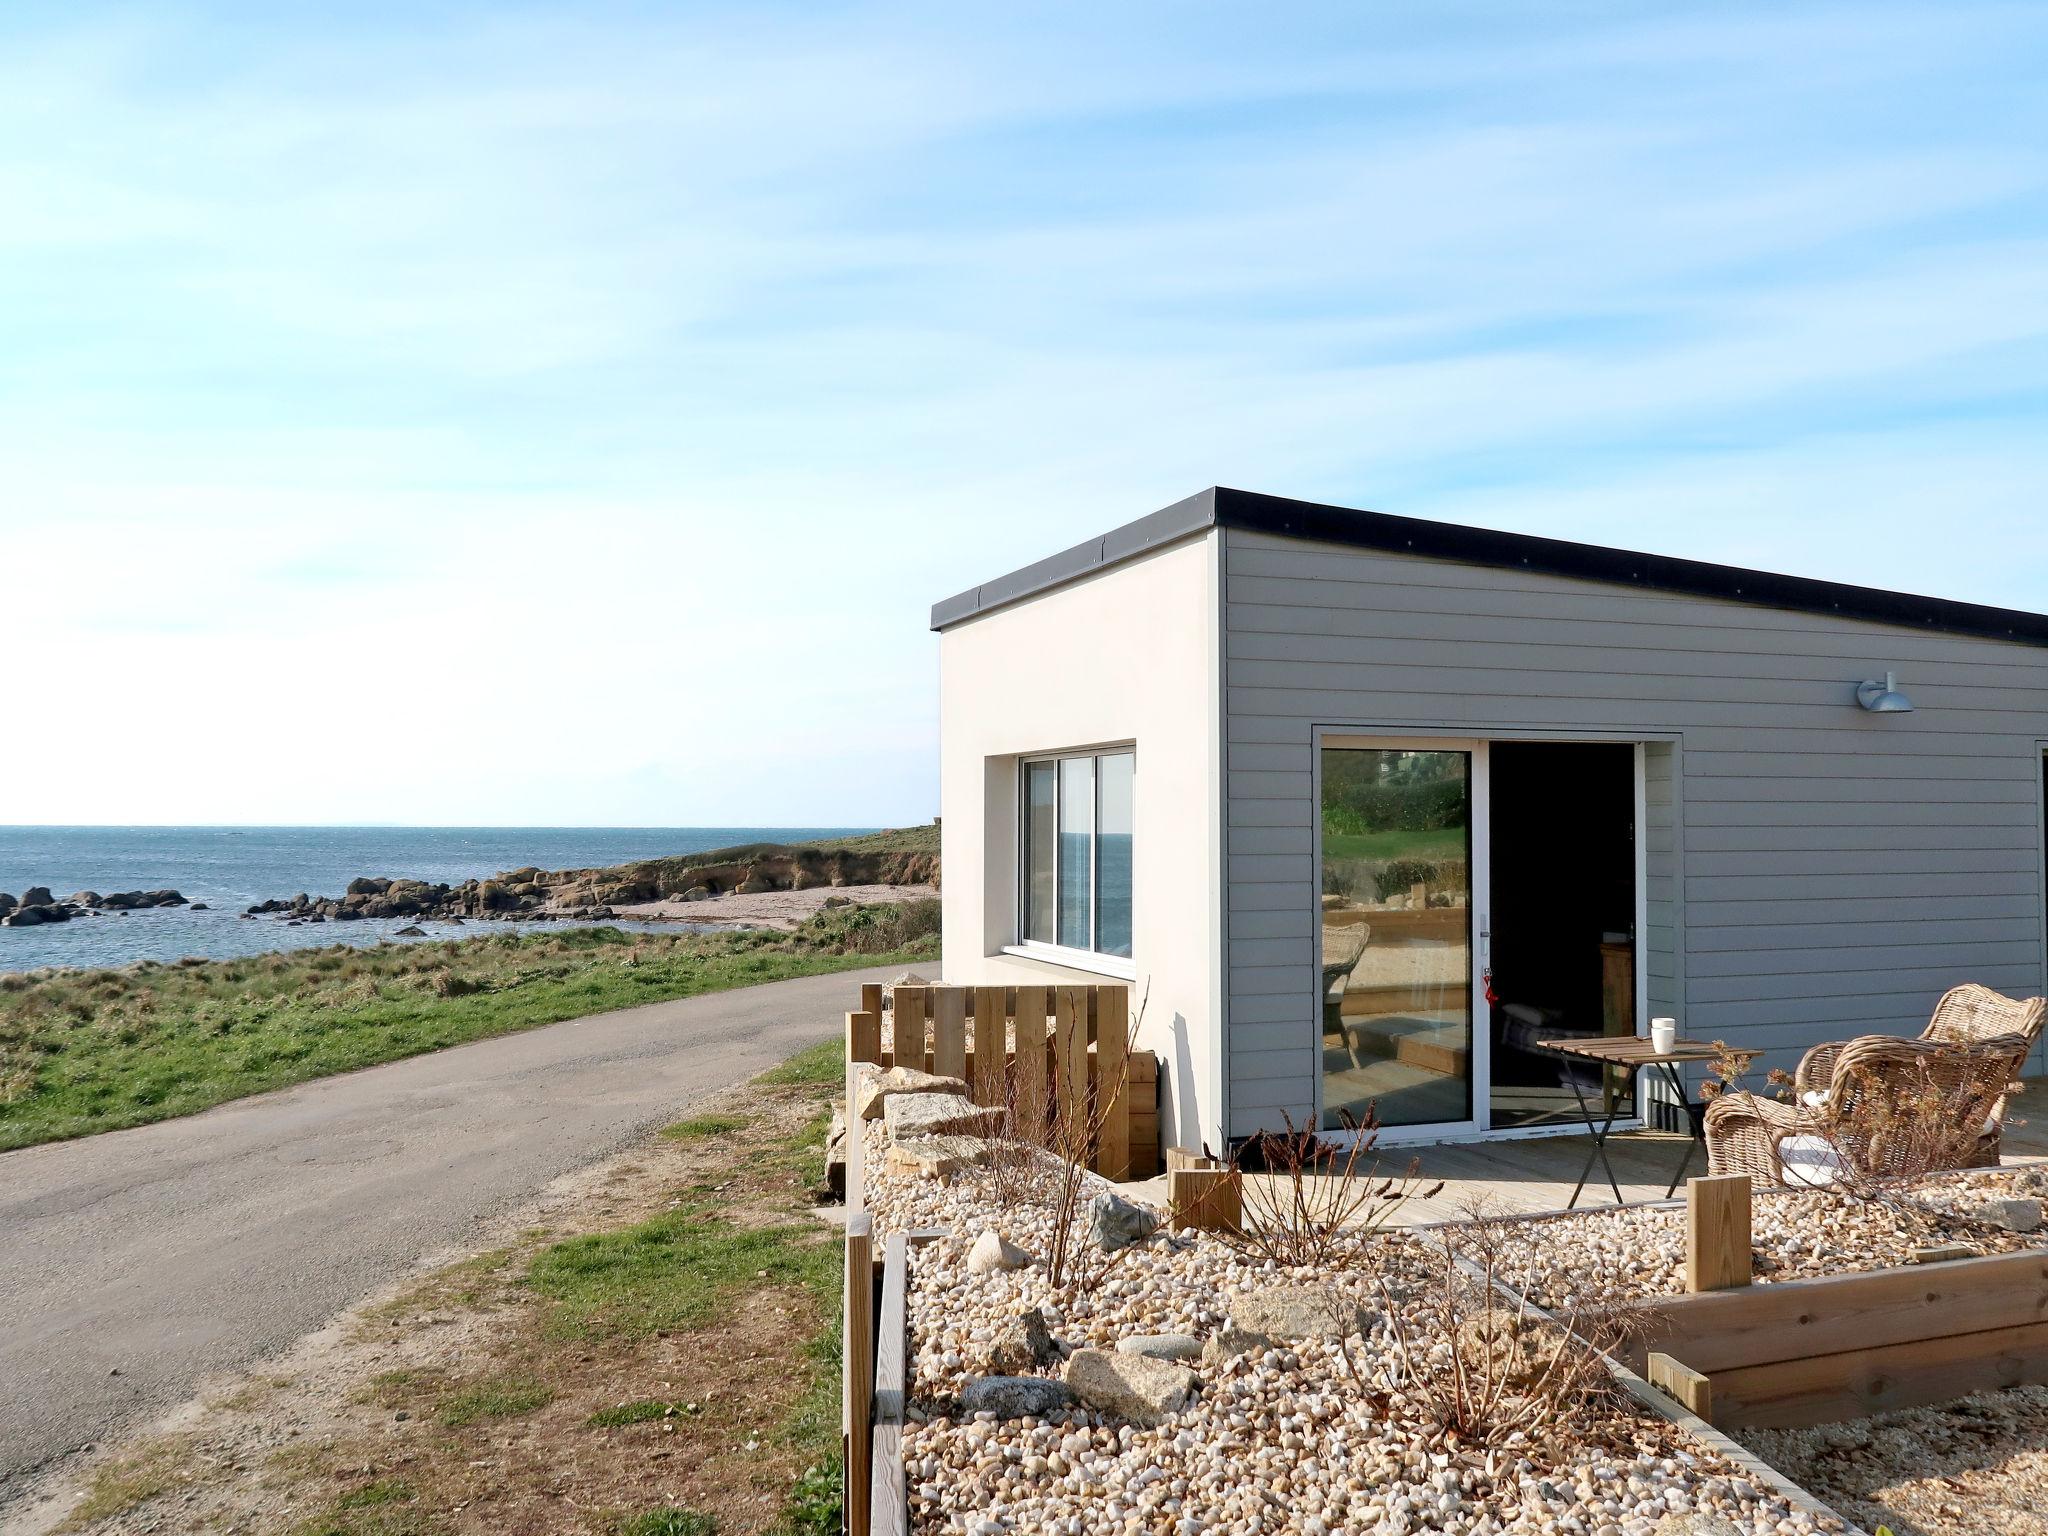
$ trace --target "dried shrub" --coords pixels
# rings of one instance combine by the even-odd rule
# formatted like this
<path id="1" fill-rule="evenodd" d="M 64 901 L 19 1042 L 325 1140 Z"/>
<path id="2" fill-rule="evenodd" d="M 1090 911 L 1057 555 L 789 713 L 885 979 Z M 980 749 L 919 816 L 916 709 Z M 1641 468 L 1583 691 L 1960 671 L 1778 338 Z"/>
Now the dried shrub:
<path id="1" fill-rule="evenodd" d="M 1383 1177 L 1376 1151 L 1380 1126 L 1373 1106 L 1362 1120 L 1343 1111 L 1340 1124 L 1351 1135 L 1348 1144 L 1335 1146 L 1310 1127 L 1299 1127 L 1283 1112 L 1285 1131 L 1260 1133 L 1246 1150 L 1265 1171 L 1265 1177 L 1247 1178 L 1241 1165 L 1234 1163 L 1230 1171 L 1242 1215 L 1241 1228 L 1217 1234 L 1246 1255 L 1285 1267 L 1328 1267 L 1355 1258 L 1367 1240 L 1386 1226 L 1410 1197 L 1429 1198 L 1442 1190 L 1442 1182 L 1420 1189 L 1419 1160 L 1411 1160 L 1399 1176 Z"/>

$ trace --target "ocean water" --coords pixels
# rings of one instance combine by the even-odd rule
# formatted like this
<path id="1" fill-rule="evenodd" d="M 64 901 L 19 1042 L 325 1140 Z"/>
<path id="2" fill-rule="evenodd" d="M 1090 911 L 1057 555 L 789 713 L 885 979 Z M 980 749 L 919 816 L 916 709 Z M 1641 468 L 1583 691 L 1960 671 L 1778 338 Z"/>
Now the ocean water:
<path id="1" fill-rule="evenodd" d="M 75 892 L 173 888 L 210 909 L 164 908 L 21 928 L 0 927 L 0 973 L 52 966 L 102 967 L 143 959 L 220 958 L 339 943 L 373 945 L 413 922 L 440 938 L 507 925 L 473 922 L 459 926 L 404 919 L 288 926 L 273 917 L 241 918 L 245 907 L 274 897 L 339 895 L 356 876 L 405 877 L 452 884 L 528 865 L 549 869 L 602 866 L 754 842 L 799 842 L 872 830 L 867 828 L 713 827 L 648 828 L 0 827 L 0 889 L 18 898 L 29 886 L 48 886 L 60 900 Z"/>

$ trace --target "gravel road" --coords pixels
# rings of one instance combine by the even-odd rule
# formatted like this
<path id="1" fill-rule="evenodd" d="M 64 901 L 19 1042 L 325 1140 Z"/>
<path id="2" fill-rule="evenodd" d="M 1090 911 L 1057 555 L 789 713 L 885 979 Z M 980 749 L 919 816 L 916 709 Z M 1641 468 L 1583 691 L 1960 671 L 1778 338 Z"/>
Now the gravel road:
<path id="1" fill-rule="evenodd" d="M 0 1510 L 20 1494 L 27 1474 L 68 1452 L 149 1420 L 192 1395 L 207 1375 L 245 1368 L 286 1346 L 424 1257 L 465 1241 L 482 1222 L 529 1197 L 555 1177 L 616 1150 L 693 1102 L 836 1033 L 860 982 L 886 978 L 880 969 L 787 981 L 567 1021 L 242 1100 L 183 1119 L 0 1155 Z"/>

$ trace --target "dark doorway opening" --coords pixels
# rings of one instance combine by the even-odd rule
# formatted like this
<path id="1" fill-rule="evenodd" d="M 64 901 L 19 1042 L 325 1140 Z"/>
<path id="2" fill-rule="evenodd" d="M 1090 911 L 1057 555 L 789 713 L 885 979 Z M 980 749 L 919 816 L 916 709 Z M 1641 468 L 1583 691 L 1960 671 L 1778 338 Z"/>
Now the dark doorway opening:
<path id="1" fill-rule="evenodd" d="M 1492 974 L 1490 1120 L 1494 1129 L 1577 1121 L 1573 1079 L 1595 1109 L 1634 1113 L 1625 1079 L 1604 1080 L 1600 1069 L 1533 1048 L 1539 1038 L 1635 1034 L 1635 747 L 1626 743 L 1495 742 L 1491 746 L 1490 966 Z"/>

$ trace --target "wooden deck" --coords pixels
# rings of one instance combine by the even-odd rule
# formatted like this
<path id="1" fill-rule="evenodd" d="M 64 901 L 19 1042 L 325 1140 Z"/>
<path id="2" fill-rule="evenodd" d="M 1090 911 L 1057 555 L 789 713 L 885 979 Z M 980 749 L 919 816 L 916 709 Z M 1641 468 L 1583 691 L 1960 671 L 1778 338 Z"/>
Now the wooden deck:
<path id="1" fill-rule="evenodd" d="M 1397 1224 L 1410 1225 L 1466 1219 L 1477 1207 L 1497 1216 L 1564 1210 L 1592 1145 L 1592 1137 L 1581 1134 L 1382 1149 L 1379 1162 L 1382 1175 L 1399 1174 L 1413 1158 L 1425 1185 L 1441 1180 L 1445 1188 L 1430 1200 L 1412 1199 L 1400 1211 Z M 1626 1202 L 1664 1199 L 1665 1189 L 1685 1153 L 1686 1138 L 1673 1132 L 1638 1131 L 1613 1134 L 1607 1152 Z M 2041 1113 L 2031 1124 L 2008 1119 L 2003 1158 L 2008 1165 L 2048 1161 L 2048 1079 L 2033 1079 L 2024 1095 L 2014 1101 L 2014 1113 L 2023 1121 L 2030 1106 Z M 1612 1206 L 1613 1196 L 1597 1160 L 1577 1208 Z M 1136 1196 L 1160 1205 L 1167 1199 L 1164 1178 L 1134 1186 Z M 1706 1173 L 1704 1149 L 1695 1149 L 1688 1175 Z"/>

